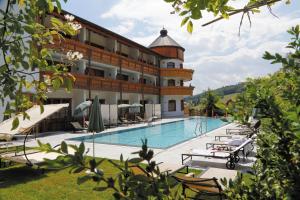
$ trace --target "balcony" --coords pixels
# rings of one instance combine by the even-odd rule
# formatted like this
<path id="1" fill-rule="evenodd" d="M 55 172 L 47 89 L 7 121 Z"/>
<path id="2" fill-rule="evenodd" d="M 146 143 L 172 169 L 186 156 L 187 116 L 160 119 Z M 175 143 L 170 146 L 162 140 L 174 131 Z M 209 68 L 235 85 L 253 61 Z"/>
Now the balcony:
<path id="1" fill-rule="evenodd" d="M 160 88 L 161 95 L 176 95 L 191 96 L 193 95 L 193 91 L 194 87 L 175 86 L 164 86 L 166 87 L 161 87 L 161 90 Z"/>
<path id="2" fill-rule="evenodd" d="M 77 51 L 83 54 L 83 58 L 87 60 L 89 59 L 89 54 L 90 56 L 92 61 L 110 65 L 117 67 L 122 66 L 122 68 L 134 71 L 141 73 L 144 71 L 145 74 L 153 75 L 158 76 L 159 74 L 159 68 L 145 63 L 128 58 L 122 56 L 93 46 L 74 40 L 68 39 L 66 38 L 60 42 L 56 39 L 54 45 L 50 45 L 49 48 L 55 49 L 59 52 L 61 52 L 65 54 L 70 50 L 75 51 Z"/>
<path id="3" fill-rule="evenodd" d="M 132 83 L 125 81 L 110 79 L 106 79 L 106 78 L 91 76 L 90 78 L 88 75 L 76 74 L 72 74 L 75 76 L 76 80 L 74 84 L 74 88 L 83 89 L 99 90 L 116 92 L 120 92 L 122 88 L 122 92 L 135 93 L 141 93 L 143 92 L 147 94 L 153 94 L 158 95 L 159 93 L 159 87 L 137 83 Z"/>
<path id="4" fill-rule="evenodd" d="M 192 78 L 194 70 L 189 69 L 175 68 L 160 68 L 160 76 L 165 77 L 177 77 L 181 78 L 186 81 L 188 81 L 192 80 Z"/>

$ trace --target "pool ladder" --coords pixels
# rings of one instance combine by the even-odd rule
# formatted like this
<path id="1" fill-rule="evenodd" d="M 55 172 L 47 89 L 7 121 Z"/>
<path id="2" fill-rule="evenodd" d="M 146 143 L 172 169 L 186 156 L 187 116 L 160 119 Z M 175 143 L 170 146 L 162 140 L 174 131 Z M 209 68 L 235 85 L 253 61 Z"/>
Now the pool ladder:
<path id="1" fill-rule="evenodd" d="M 205 118 L 206 119 L 200 118 L 199 117 L 196 123 L 195 131 L 194 132 L 196 136 L 202 135 L 203 133 L 207 132 L 207 119 Z M 204 128 L 203 126 L 204 124 Z"/>

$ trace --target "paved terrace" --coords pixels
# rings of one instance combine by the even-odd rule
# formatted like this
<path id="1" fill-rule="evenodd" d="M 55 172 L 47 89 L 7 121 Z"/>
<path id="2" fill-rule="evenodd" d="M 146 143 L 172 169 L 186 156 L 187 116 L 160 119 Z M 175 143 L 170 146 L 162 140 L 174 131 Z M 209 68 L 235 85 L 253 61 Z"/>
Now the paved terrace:
<path id="1" fill-rule="evenodd" d="M 200 136 L 167 149 L 153 149 L 155 154 L 153 159 L 159 162 L 164 162 L 160 165 L 161 171 L 168 170 L 174 170 L 178 169 L 182 167 L 181 160 L 181 154 L 186 153 L 190 151 L 194 148 L 201 149 L 206 149 L 206 143 L 213 141 L 215 135 L 225 134 L 226 129 L 235 127 L 237 126 L 232 123 L 214 130 L 204 135 Z M 125 146 L 117 145 L 101 144 L 95 143 L 95 156 L 98 157 L 113 159 L 119 159 L 122 153 L 124 158 L 131 158 L 136 156 L 131 153 L 140 150 L 140 147 Z M 92 135 L 91 133 L 78 133 L 58 132 L 50 133 L 45 136 L 37 138 L 44 143 L 49 143 L 54 146 L 60 143 L 64 140 L 69 144 L 79 145 L 80 142 L 67 140 L 76 137 Z M 194 163 L 194 165 L 203 168 L 211 167 L 226 168 L 225 165 L 226 161 L 224 159 L 206 158 L 200 157 Z M 112 128 L 108 129 L 100 134 L 116 131 L 128 129 L 133 128 L 149 126 L 145 123 L 143 124 L 138 124 L 120 127 Z M 253 162 L 255 158 L 251 157 L 236 168 L 241 169 L 250 166 Z M 175 119 L 163 119 L 153 123 L 153 125 L 167 123 L 175 121 L 183 120 L 183 118 L 179 118 Z M 92 156 L 92 143 L 85 142 L 85 146 L 90 149 L 88 155 Z M 37 146 L 37 140 L 31 140 L 26 143 L 27 146 Z"/>

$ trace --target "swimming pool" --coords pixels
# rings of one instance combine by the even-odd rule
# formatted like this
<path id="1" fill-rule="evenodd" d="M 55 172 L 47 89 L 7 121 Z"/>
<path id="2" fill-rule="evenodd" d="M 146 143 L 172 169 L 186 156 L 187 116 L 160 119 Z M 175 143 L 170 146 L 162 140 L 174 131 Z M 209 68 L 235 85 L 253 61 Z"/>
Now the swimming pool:
<path id="1" fill-rule="evenodd" d="M 158 125 L 131 129 L 100 134 L 95 134 L 95 143 L 108 144 L 122 145 L 131 146 L 142 146 L 142 139 L 148 139 L 148 147 L 154 148 L 165 149 L 198 136 L 199 134 L 203 134 L 218 128 L 227 124 L 228 123 L 219 119 L 211 118 L 201 118 L 203 130 L 202 128 L 202 133 L 200 133 L 199 128 L 196 134 L 195 132 L 195 128 L 198 122 L 199 125 L 199 118 L 192 118 Z M 85 136 L 69 139 L 72 140 L 77 141 L 92 142 L 92 136 Z M 205 127 L 206 119 L 207 121 L 207 131 Z"/>

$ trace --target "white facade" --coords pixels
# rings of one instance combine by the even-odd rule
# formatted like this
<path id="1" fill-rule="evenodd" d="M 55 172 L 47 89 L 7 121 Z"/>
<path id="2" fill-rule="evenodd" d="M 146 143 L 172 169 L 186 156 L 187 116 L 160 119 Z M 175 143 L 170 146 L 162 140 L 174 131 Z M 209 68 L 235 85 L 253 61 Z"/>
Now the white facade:
<path id="1" fill-rule="evenodd" d="M 180 95 L 165 95 L 161 97 L 162 113 L 163 117 L 182 117 L 184 116 L 184 112 L 183 108 L 182 103 L 184 96 Z M 176 77 L 161 77 L 161 86 L 165 86 L 165 87 L 169 86 L 174 87 L 178 87 L 183 86 L 183 82 L 182 78 Z M 176 68 L 178 69 L 183 67 L 183 61 L 178 59 L 165 59 L 161 60 L 161 68 Z M 169 105 L 169 104 L 174 103 L 175 100 L 176 104 L 175 109 L 174 107 Z"/>

